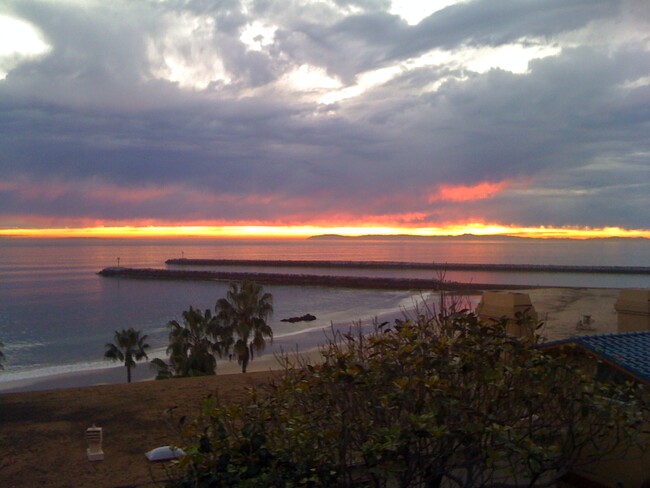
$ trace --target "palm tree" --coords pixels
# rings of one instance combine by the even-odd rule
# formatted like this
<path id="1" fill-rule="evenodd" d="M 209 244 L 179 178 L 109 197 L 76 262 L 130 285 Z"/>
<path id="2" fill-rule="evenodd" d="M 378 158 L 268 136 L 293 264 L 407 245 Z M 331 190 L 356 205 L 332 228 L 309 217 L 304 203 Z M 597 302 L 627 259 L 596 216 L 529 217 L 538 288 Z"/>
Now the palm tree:
<path id="1" fill-rule="evenodd" d="M 163 361 L 152 361 L 153 366 L 158 369 L 160 378 L 169 377 L 173 374 L 177 376 L 190 376 L 211 375 L 215 374 L 216 364 L 216 354 L 221 356 L 230 346 L 232 339 L 228 335 L 224 335 L 224 328 L 219 325 L 213 317 L 211 311 L 207 309 L 203 313 L 198 309 L 190 308 L 182 313 L 183 319 L 182 324 L 174 320 L 167 323 L 170 330 L 169 335 L 169 344 L 167 351 L 170 356 L 170 365 L 171 371 L 165 369 Z"/>
<path id="2" fill-rule="evenodd" d="M 136 361 L 143 359 L 148 359 L 147 355 L 145 350 L 151 347 L 145 343 L 148 335 L 139 335 L 142 333 L 132 328 L 115 331 L 114 339 L 116 343 L 107 343 L 104 357 L 111 360 L 123 362 L 127 369 L 127 382 L 131 383 L 131 368 L 136 367 Z"/>
<path id="3" fill-rule="evenodd" d="M 247 366 L 252 356 L 253 351 L 262 351 L 266 345 L 266 337 L 273 341 L 273 333 L 271 327 L 266 323 L 273 313 L 272 298 L 271 293 L 263 293 L 262 285 L 249 281 L 245 281 L 240 285 L 231 282 L 227 297 L 218 300 L 215 307 L 217 318 L 230 332 L 232 336 L 236 336 L 237 340 L 234 345 L 234 350 L 242 367 L 242 372 L 246 372 Z"/>

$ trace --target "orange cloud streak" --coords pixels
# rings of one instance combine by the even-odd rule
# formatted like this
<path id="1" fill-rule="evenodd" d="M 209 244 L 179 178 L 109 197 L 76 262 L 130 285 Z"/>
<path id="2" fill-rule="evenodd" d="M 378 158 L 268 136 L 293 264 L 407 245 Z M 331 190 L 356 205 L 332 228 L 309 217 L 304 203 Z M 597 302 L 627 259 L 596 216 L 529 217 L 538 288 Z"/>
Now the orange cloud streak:
<path id="1" fill-rule="evenodd" d="M 502 191 L 509 185 L 508 181 L 496 182 L 498 183 L 486 182 L 482 182 L 472 186 L 462 185 L 440 185 L 437 192 L 429 197 L 429 203 L 442 200 L 444 201 L 461 202 L 485 199 L 489 198 Z"/>

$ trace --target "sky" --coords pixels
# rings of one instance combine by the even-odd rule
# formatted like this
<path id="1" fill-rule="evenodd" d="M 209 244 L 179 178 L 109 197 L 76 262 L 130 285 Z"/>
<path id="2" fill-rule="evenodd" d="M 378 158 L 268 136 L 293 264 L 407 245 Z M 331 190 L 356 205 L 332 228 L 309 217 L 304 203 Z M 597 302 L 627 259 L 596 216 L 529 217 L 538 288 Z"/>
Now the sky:
<path id="1" fill-rule="evenodd" d="M 650 236 L 650 2 L 643 0 L 283 0 L 1 0 L 0 5 L 0 235 L 24 234 L 38 235 L 83 229 L 87 233 L 144 230 L 166 233 L 230 232 L 235 234 L 386 233 L 521 233 Z"/>

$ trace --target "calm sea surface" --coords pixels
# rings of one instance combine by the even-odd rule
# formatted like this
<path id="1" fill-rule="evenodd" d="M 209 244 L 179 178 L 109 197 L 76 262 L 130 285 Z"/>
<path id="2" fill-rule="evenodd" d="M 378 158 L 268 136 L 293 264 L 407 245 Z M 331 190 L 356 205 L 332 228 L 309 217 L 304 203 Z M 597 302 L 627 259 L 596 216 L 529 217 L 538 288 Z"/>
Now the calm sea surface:
<path id="1" fill-rule="evenodd" d="M 164 260 L 177 257 L 196 258 L 372 261 L 633 266 L 650 266 L 650 241 L 617 239 L 581 241 L 516 240 L 507 242 L 487 239 L 473 240 L 300 240 L 127 240 L 85 239 L 33 240 L 0 238 L 0 341 L 5 344 L 5 371 L 0 373 L 1 382 L 113 365 L 102 361 L 105 343 L 111 341 L 114 329 L 133 327 L 147 334 L 156 356 L 163 357 L 167 339 L 166 322 L 180 318 L 181 312 L 189 307 L 213 308 L 216 300 L 226 295 L 227 283 L 150 281 L 101 278 L 95 273 L 104 267 L 118 265 L 132 267 L 165 268 Z M 413 296 L 407 292 L 368 291 L 311 287 L 273 286 L 264 288 L 273 294 L 275 313 L 271 322 L 276 338 L 274 348 L 291 349 L 314 330 L 328 327 L 330 323 L 347 323 L 397 311 L 412 304 Z M 464 282 L 553 286 L 624 288 L 649 288 L 649 275 L 616 275 L 539 273 L 449 272 L 446 279 Z M 230 270 L 310 274 L 431 277 L 430 271 L 402 271 L 305 268 L 240 268 Z M 286 324 L 281 319 L 306 313 L 317 315 L 318 320 L 308 323 Z"/>

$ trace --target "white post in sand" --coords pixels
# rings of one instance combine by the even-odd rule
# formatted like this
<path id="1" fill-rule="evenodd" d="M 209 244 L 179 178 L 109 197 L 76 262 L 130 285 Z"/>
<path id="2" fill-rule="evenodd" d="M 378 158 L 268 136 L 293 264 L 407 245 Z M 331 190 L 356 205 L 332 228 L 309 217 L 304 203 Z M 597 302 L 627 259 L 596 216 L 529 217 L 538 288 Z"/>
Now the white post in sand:
<path id="1" fill-rule="evenodd" d="M 104 460 L 104 454 L 102 448 L 102 443 L 103 437 L 102 428 L 97 427 L 93 423 L 93 426 L 87 429 L 85 436 L 88 443 L 87 454 L 89 461 L 100 461 Z"/>

